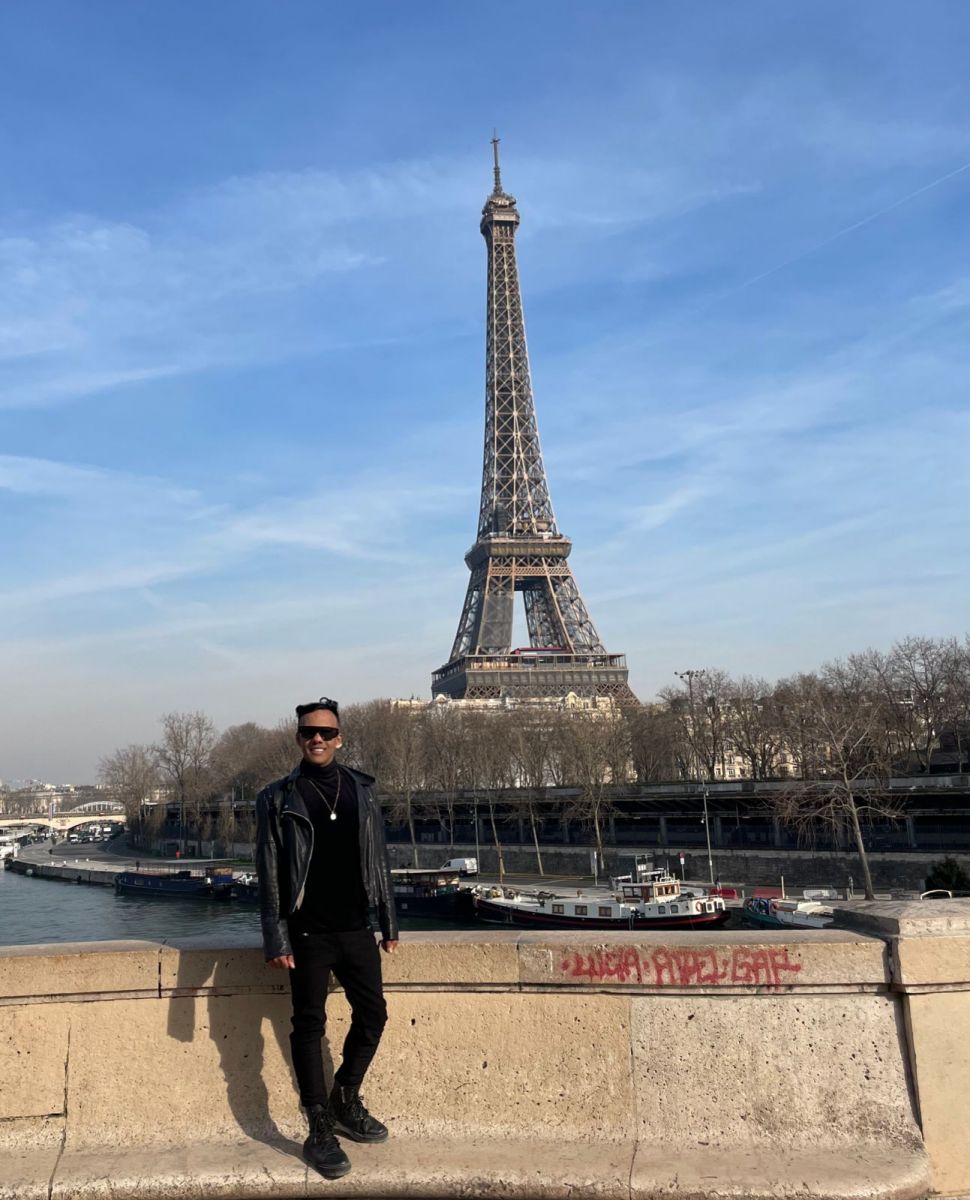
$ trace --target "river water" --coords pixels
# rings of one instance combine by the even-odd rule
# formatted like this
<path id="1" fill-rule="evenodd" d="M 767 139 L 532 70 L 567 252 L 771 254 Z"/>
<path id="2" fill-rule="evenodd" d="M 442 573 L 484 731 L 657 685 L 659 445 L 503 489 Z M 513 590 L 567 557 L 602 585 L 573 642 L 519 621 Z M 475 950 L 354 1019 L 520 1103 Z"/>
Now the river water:
<path id="1" fill-rule="evenodd" d="M 225 944 L 260 943 L 259 913 L 255 906 L 213 901 L 148 898 L 116 895 L 113 887 L 73 883 L 27 876 L 0 869 L 0 946 L 114 940 L 181 940 L 192 937 L 221 940 Z M 402 931 L 436 928 L 435 920 L 401 919 Z M 463 928 L 452 924 L 448 928 Z"/>
<path id="2" fill-rule="evenodd" d="M 0 868 L 0 946 L 119 940 L 182 941 L 192 937 L 226 945 L 259 944 L 261 939 L 257 906 L 232 902 L 117 895 L 113 887 L 30 876 Z M 76 849 L 61 844 L 56 851 L 49 851 L 46 845 L 23 848 L 21 858 L 36 864 L 74 862 L 80 870 L 115 872 L 135 865 L 134 855 L 120 841 L 107 846 L 95 845 Z M 422 930 L 481 930 L 487 927 L 471 919 L 462 922 L 409 916 L 398 908 L 401 933 Z M 589 888 L 589 882 L 576 878 L 521 878 L 522 884 L 564 889 L 570 895 L 579 882 Z M 740 924 L 740 912 L 731 913 L 730 928 Z M 491 877 L 482 877 L 482 882 L 492 882 Z M 172 859 L 166 865 L 178 866 Z"/>
<path id="3" fill-rule="evenodd" d="M 226 937 L 233 942 L 259 939 L 259 922 L 257 908 L 227 903 L 170 899 L 160 900 L 116 895 L 113 887 L 71 883 L 31 877 L 4 870 L 0 871 L 0 945 L 142 939 L 157 940 L 195 936 Z"/>

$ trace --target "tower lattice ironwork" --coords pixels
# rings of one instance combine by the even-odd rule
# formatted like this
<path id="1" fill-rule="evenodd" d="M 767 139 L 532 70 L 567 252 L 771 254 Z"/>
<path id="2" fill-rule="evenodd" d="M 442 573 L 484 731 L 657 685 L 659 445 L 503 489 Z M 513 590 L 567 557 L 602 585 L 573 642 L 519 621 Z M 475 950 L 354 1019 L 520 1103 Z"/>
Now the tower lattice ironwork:
<path id="1" fill-rule="evenodd" d="M 539 698 L 565 695 L 631 697 L 624 655 L 608 654 L 586 608 L 567 561 L 572 545 L 556 525 L 539 443 L 514 242 L 520 220 L 515 198 L 502 190 L 497 138 L 493 138 L 494 188 L 484 204 L 480 228 L 487 244 L 488 264 L 486 356 L 486 408 L 483 477 L 477 539 L 464 558 L 472 573 L 449 662 L 433 674 L 432 693 L 457 698 L 523 697 Z M 530 647 L 511 648 L 515 592 L 523 592 Z"/>

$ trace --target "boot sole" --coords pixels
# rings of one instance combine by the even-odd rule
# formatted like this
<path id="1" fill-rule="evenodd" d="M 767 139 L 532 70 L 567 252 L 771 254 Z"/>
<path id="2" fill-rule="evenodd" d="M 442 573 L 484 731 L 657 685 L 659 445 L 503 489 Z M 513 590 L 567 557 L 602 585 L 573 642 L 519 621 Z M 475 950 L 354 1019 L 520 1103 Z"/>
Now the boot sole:
<path id="1" fill-rule="evenodd" d="M 389 1131 L 385 1130 L 382 1134 L 375 1136 L 368 1136 L 362 1135 L 344 1125 L 338 1121 L 335 1121 L 335 1132 L 352 1140 L 359 1143 L 378 1143 L 386 1141 L 389 1135 Z"/>
<path id="2" fill-rule="evenodd" d="M 324 1169 L 312 1162 L 305 1153 L 302 1157 L 304 1162 L 323 1177 L 327 1179 L 337 1179 L 342 1177 L 350 1172 L 352 1165 L 349 1161 L 345 1164 L 338 1166 Z"/>

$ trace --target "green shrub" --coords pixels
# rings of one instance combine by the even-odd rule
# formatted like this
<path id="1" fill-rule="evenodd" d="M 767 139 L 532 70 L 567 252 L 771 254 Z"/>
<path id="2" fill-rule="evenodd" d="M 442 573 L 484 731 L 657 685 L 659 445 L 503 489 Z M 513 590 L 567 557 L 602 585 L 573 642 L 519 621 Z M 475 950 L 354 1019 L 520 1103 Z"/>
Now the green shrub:
<path id="1" fill-rule="evenodd" d="M 970 876 L 954 857 L 948 856 L 932 866 L 926 877 L 924 890 L 945 889 L 952 891 L 970 891 Z"/>

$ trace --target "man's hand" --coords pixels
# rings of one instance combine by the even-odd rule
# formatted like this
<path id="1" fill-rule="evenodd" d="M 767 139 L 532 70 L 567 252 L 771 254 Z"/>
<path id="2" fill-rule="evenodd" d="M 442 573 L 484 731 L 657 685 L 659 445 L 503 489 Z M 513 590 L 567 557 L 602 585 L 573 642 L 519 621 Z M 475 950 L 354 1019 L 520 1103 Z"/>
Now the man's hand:
<path id="1" fill-rule="evenodd" d="M 295 969 L 294 955 L 290 954 L 285 954 L 273 958 L 267 961 L 271 967 L 282 969 Z"/>
<path id="2" fill-rule="evenodd" d="M 384 952 L 389 954 L 394 952 L 399 943 L 397 939 L 382 939 L 380 944 L 381 948 Z"/>

